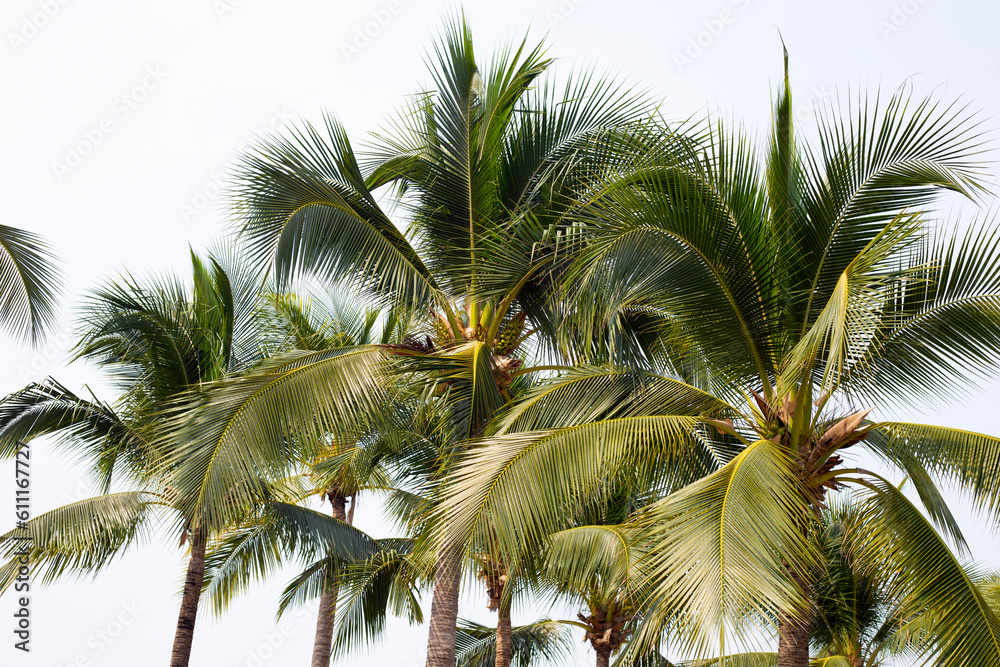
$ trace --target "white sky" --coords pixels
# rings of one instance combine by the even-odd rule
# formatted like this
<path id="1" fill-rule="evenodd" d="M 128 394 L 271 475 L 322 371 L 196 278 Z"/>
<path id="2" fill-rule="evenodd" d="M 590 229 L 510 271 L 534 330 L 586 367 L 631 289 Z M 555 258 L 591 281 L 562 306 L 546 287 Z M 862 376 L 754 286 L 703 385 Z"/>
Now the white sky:
<path id="1" fill-rule="evenodd" d="M 188 245 L 201 250 L 225 225 L 217 176 L 250 136 L 302 114 L 315 121 L 324 108 L 336 114 L 359 140 L 426 77 L 420 56 L 453 3 L 425 0 L 310 2 L 302 0 L 175 0 L 161 3 L 120 0 L 4 0 L 0 14 L 0 156 L 0 222 L 45 234 L 64 259 L 69 288 L 65 303 L 71 307 L 87 289 L 125 269 L 140 275 L 152 270 L 188 272 Z M 807 132 L 814 125 L 810 105 L 841 93 L 880 86 L 887 95 L 911 76 L 916 93 L 968 100 L 995 137 L 1000 103 L 997 4 L 967 0 L 796 2 L 789 0 L 714 0 L 709 2 L 566 0 L 465 3 L 480 55 L 528 28 L 549 35 L 550 52 L 567 67 L 596 63 L 650 87 L 665 99 L 666 115 L 678 119 L 713 107 L 764 132 L 770 114 L 771 94 L 781 77 L 780 30 L 789 48 L 798 129 Z M 94 582 L 65 581 L 33 593 L 33 651 L 28 657 L 11 647 L 12 596 L 0 600 L 0 664 L 39 666 L 165 664 L 172 643 L 185 559 L 173 538 L 135 550 Z M 279 650 L 259 663 L 250 658 L 278 628 L 273 616 L 283 578 L 242 599 L 230 613 L 218 619 L 203 609 L 196 632 L 192 666 L 307 665 L 315 619 L 291 616 Z M 0 338 L 0 395 L 50 374 L 77 391 L 87 382 L 105 399 L 113 398 L 90 367 L 65 365 L 70 338 L 64 334 L 35 351 Z M 33 511 L 35 515 L 91 492 L 75 462 L 40 441 L 33 446 Z M 997 434 L 995 387 L 965 399 L 890 415 Z M 383 648 L 341 664 L 424 665 L 425 628 L 396 624 Z M 1000 568 L 996 535 L 959 508 L 976 560 Z M 0 530 L 13 525 L 13 465 L 0 462 Z M 491 622 L 478 586 L 466 598 L 462 613 Z M 359 526 L 378 534 L 381 529 L 374 500 L 359 510 Z M 119 616 L 131 623 L 107 644 L 97 631 L 117 633 Z M 518 610 L 516 622 L 534 619 L 546 609 Z M 577 664 L 593 664 L 582 644 Z M 122 605 L 136 606 L 135 619 Z"/>

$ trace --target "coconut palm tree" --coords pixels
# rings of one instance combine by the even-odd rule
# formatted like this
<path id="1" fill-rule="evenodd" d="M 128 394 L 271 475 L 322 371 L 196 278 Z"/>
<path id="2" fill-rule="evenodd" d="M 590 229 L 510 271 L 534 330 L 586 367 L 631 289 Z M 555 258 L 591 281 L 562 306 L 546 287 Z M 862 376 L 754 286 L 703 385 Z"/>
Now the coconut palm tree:
<path id="1" fill-rule="evenodd" d="M 763 165 L 746 137 L 713 123 L 696 151 L 673 140 L 646 154 L 645 167 L 625 170 L 594 189 L 575 216 L 594 236 L 567 274 L 566 298 L 576 305 L 570 335 L 617 324 L 634 312 L 647 319 L 646 340 L 669 334 L 678 342 L 649 345 L 652 361 L 675 355 L 703 370 L 695 378 L 731 417 L 700 416 L 690 422 L 725 434 L 738 453 L 720 469 L 649 506 L 628 524 L 652 545 L 640 577 L 648 587 L 640 625 L 625 651 L 629 655 L 655 646 L 665 626 L 677 633 L 677 646 L 701 656 L 718 649 L 723 637 L 741 637 L 774 618 L 778 629 L 780 667 L 805 667 L 809 660 L 809 630 L 816 611 L 809 601 L 819 557 L 807 530 L 831 489 L 851 487 L 863 498 L 859 510 L 867 530 L 863 550 L 894 587 L 905 613 L 925 612 L 938 619 L 927 655 L 941 665 L 1000 662 L 1000 624 L 933 525 L 961 544 L 961 536 L 933 480 L 950 480 L 965 488 L 994 516 L 1000 508 L 1000 439 L 957 429 L 869 419 L 873 408 L 922 397 L 940 401 L 993 367 L 1000 352 L 1000 233 L 991 222 L 975 222 L 964 231 L 938 226 L 929 208 L 943 190 L 976 198 L 982 191 L 977 128 L 960 107 L 927 100 L 913 104 L 904 90 L 841 118 L 831 111 L 820 131 L 818 151 L 811 152 L 793 135 L 790 86 L 785 76 Z M 694 439 L 696 429 L 688 425 L 665 437 L 648 427 L 628 437 L 594 442 L 554 438 L 550 431 L 498 432 L 469 454 L 454 476 L 449 510 L 455 526 L 468 533 L 488 519 L 504 553 L 519 553 L 527 542 L 568 527 L 564 513 L 607 479 L 643 468 L 668 444 L 675 449 Z M 911 478 L 931 522 L 888 480 L 845 462 L 850 447 L 864 448 Z M 516 498 L 533 498 L 531 509 L 509 511 Z"/>
<path id="2" fill-rule="evenodd" d="M 547 540 L 543 558 L 543 581 L 556 591 L 558 597 L 584 606 L 584 612 L 578 614 L 579 623 L 573 623 L 585 629 L 585 637 L 595 652 L 597 667 L 608 667 L 612 657 L 628 640 L 639 612 L 632 578 L 636 570 L 636 563 L 645 551 L 643 544 L 634 542 L 622 525 L 637 508 L 645 505 L 649 499 L 665 496 L 664 489 L 642 485 L 630 485 L 617 488 L 599 505 L 590 507 L 581 517 L 580 525 L 556 533 Z"/>
<path id="3" fill-rule="evenodd" d="M 385 315 L 376 310 L 363 311 L 354 305 L 313 296 L 305 300 L 293 294 L 270 294 L 264 297 L 274 318 L 269 328 L 274 348 L 317 352 L 376 343 L 384 345 L 403 339 L 406 327 L 392 314 Z M 289 495 L 297 502 L 318 494 L 323 502 L 329 500 L 335 520 L 351 526 L 358 494 L 367 491 L 391 491 L 393 482 L 385 461 L 397 453 L 389 431 L 394 428 L 390 414 L 378 431 L 360 435 L 361 440 L 346 440 L 334 434 L 316 448 L 317 457 L 306 466 L 306 473 L 283 484 L 299 489 Z M 207 554 L 205 589 L 218 613 L 225 609 L 250 583 L 269 574 L 293 553 L 287 553 L 287 525 L 272 523 L 270 503 L 262 502 L 257 512 L 225 534 Z M 318 590 L 320 598 L 312 662 L 313 667 L 328 667 L 331 657 L 342 566 L 336 550 L 308 564 L 283 595 L 282 612 L 292 599 L 301 599 Z M 388 594 L 411 571 L 392 558 L 400 547 L 397 540 L 386 542 L 388 551 L 367 556 L 365 565 L 377 560 L 383 567 L 377 573 L 395 572 L 391 587 L 374 589 L 386 592 L 384 602 L 399 592 Z M 359 604 L 369 612 L 366 618 L 368 627 L 377 624 L 371 588 L 362 588 L 367 595 L 361 602 L 352 598 L 347 609 L 352 610 Z M 368 568 L 351 568 L 348 588 L 356 587 L 358 577 L 370 577 Z M 422 614 L 413 596 L 402 596 L 412 604 L 406 610 L 411 619 L 419 620 Z M 383 542 L 370 538 L 374 546 Z M 358 631 L 353 627 L 344 633 Z"/>
<path id="4" fill-rule="evenodd" d="M 186 284 L 175 277 L 142 281 L 127 276 L 97 289 L 83 308 L 77 356 L 98 364 L 123 393 L 114 404 L 78 396 L 53 380 L 31 385 L 0 402 L 0 451 L 11 455 L 33 437 L 57 433 L 65 444 L 85 454 L 101 484 L 101 495 L 60 508 L 31 519 L 23 529 L 3 535 L 3 556 L 11 558 L 25 532 L 32 538 L 31 559 L 36 568 L 44 568 L 43 581 L 49 581 L 66 572 L 98 572 L 129 548 L 149 536 L 157 522 L 166 521 L 166 530 L 180 532 L 180 545 L 189 544 L 191 549 L 171 661 L 172 667 L 188 665 L 204 570 L 205 551 L 213 528 L 201 518 L 179 512 L 177 491 L 164 481 L 162 463 L 167 455 L 156 435 L 172 396 L 205 382 L 235 373 L 259 361 L 263 354 L 256 310 L 260 282 L 253 273 L 227 270 L 215 259 L 205 262 L 192 254 L 193 282 Z M 340 556 L 366 554 L 373 550 L 366 537 L 311 515 L 309 511 L 279 502 L 286 498 L 275 495 L 272 520 L 287 532 L 302 527 L 298 548 L 315 553 L 337 533 Z M 2 569 L 2 585 L 8 587 L 16 573 L 16 563 L 10 562 Z M 127 491 L 109 493 L 113 481 L 126 485 Z"/>
<path id="5" fill-rule="evenodd" d="M 512 643 L 508 663 L 517 667 L 533 667 L 544 662 L 558 662 L 559 658 L 569 653 L 572 647 L 566 625 L 559 621 L 541 620 L 530 624 L 513 627 L 510 634 Z M 457 634 L 456 667 L 490 667 L 496 664 L 496 644 L 498 636 L 495 629 L 467 620 L 460 620 Z"/>
<path id="6" fill-rule="evenodd" d="M 811 589 L 814 614 L 810 631 L 812 654 L 810 665 L 817 667 L 878 667 L 909 659 L 914 662 L 922 652 L 921 644 L 933 639 L 934 616 L 902 613 L 899 599 L 893 599 L 894 586 L 892 581 L 879 579 L 875 574 L 881 569 L 877 563 L 868 563 L 863 560 L 864 525 L 860 524 L 859 506 L 850 499 L 834 496 L 829 507 L 813 525 L 813 535 L 822 559 Z M 778 664 L 779 653 L 755 652 L 727 656 L 724 664 L 774 666 Z M 713 659 L 680 663 L 684 667 L 718 667 L 723 661 Z M 970 577 L 981 589 L 985 581 L 970 571 Z"/>
<path id="7" fill-rule="evenodd" d="M 467 26 L 461 17 L 450 24 L 428 58 L 435 91 L 415 96 L 361 167 L 343 128 L 327 117 L 324 132 L 305 124 L 287 137 L 268 139 L 244 157 L 235 176 L 235 206 L 250 260 L 255 266 L 272 265 L 278 285 L 305 271 L 324 281 L 348 281 L 359 294 L 422 314 L 427 337 L 393 346 L 341 352 L 373 374 L 395 358 L 394 367 L 434 383 L 455 419 L 454 455 L 476 437 L 509 397 L 517 378 L 532 371 L 518 352 L 529 332 L 535 331 L 534 348 L 553 351 L 562 306 L 548 299 L 566 262 L 566 251 L 579 242 L 580 231 L 564 218 L 577 190 L 616 157 L 594 139 L 643 123 L 654 110 L 649 100 L 610 80 L 587 73 L 569 80 L 563 89 L 538 79 L 551 66 L 541 47 L 518 42 L 500 51 L 481 71 Z M 226 423 L 239 423 L 249 433 L 251 423 L 281 423 L 290 429 L 296 414 L 349 409 L 348 400 L 321 396 L 330 359 L 295 366 L 294 377 L 259 376 L 256 394 L 250 384 L 221 386 L 214 405 L 197 424 L 177 422 L 176 440 L 200 451 L 207 462 L 218 447 L 228 447 Z M 453 666 L 463 544 L 446 540 L 439 545 L 429 631 L 428 666 Z M 384 187 L 411 222 L 405 234 L 380 206 L 374 191 Z M 192 498 L 205 496 L 178 480 Z"/>
<path id="8" fill-rule="evenodd" d="M 55 265 L 55 257 L 40 237 L 30 232 L 0 224 L 0 325 L 18 337 L 28 339 L 35 343 L 53 326 L 56 315 L 56 296 L 61 289 L 61 275 Z"/>

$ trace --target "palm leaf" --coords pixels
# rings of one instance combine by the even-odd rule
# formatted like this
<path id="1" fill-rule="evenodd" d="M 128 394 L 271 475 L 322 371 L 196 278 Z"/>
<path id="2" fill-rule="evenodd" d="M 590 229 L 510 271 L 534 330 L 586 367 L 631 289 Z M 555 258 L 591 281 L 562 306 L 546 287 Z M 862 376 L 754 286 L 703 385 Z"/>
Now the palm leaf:
<path id="1" fill-rule="evenodd" d="M 111 407 L 92 396 L 90 400 L 81 398 L 50 377 L 42 383 L 34 383 L 0 401 L 0 456 L 13 456 L 24 444 L 37 437 L 51 433 L 58 433 L 63 444 L 79 451 L 92 462 L 94 471 L 102 480 L 102 492 L 107 492 L 116 466 L 123 465 L 128 472 L 139 476 L 156 457 L 148 442 L 115 412 Z"/>
<path id="2" fill-rule="evenodd" d="M 39 575 L 42 583 L 50 583 L 67 573 L 96 575 L 132 546 L 150 537 L 150 522 L 154 519 L 158 509 L 166 505 L 165 499 L 154 494 L 142 491 L 130 491 L 99 496 L 69 504 L 35 517 L 0 537 L 0 556 L 7 561 L 0 568 L 0 590 L 5 590 L 15 581 L 25 556 L 35 577 Z"/>
<path id="3" fill-rule="evenodd" d="M 371 647 L 382 637 L 388 614 L 407 619 L 410 624 L 423 623 L 423 613 L 420 607 L 418 594 L 419 574 L 409 561 L 408 555 L 412 546 L 408 540 L 381 540 L 379 550 L 366 560 L 352 562 L 340 570 L 337 580 L 339 588 L 332 653 L 335 658 L 362 647 Z"/>
<path id="4" fill-rule="evenodd" d="M 802 322 L 803 331 L 812 325 L 819 305 L 826 304 L 836 288 L 838 277 L 862 250 L 895 218 L 907 210 L 918 211 L 946 189 L 972 197 L 983 188 L 982 174 L 975 160 L 981 148 L 977 125 L 958 104 L 941 104 L 928 97 L 911 105 L 906 89 L 901 89 L 883 106 L 880 100 L 859 102 L 857 113 L 838 115 L 832 108 L 820 118 L 820 156 L 807 162 L 807 183 L 802 192 L 808 223 L 802 230 L 802 278 L 809 296 Z"/>
<path id="5" fill-rule="evenodd" d="M 899 490 L 884 481 L 866 482 L 868 492 L 859 505 L 858 525 L 864 527 L 856 548 L 877 576 L 890 583 L 890 594 L 899 601 L 903 613 L 924 616 L 933 624 L 933 641 L 923 645 L 926 657 L 942 667 L 1000 662 L 1000 620 L 990 608 L 966 572 L 931 525 Z"/>
<path id="6" fill-rule="evenodd" d="M 0 224 L 0 327 L 5 328 L 16 336 L 37 344 L 46 333 L 54 326 L 56 318 L 57 296 L 62 288 L 60 273 L 56 265 L 53 253 L 37 234 Z"/>
<path id="7" fill-rule="evenodd" d="M 211 545 L 206 557 L 205 578 L 205 591 L 216 613 L 221 613 L 254 583 L 268 578 L 290 561 L 313 563 L 320 556 L 330 562 L 364 559 L 377 550 L 376 542 L 360 530 L 327 515 L 287 503 L 272 502 L 266 504 L 249 525 L 229 530 Z"/>
<path id="8" fill-rule="evenodd" d="M 264 491 L 259 484 L 261 474 L 268 479 L 282 479 L 296 462 L 315 454 L 316 443 L 327 442 L 331 434 L 343 435 L 364 432 L 364 426 L 385 396 L 378 381 L 385 373 L 385 353 L 377 347 L 347 347 L 327 351 L 290 353 L 259 367 L 254 373 L 203 387 L 200 391 L 180 396 L 169 410 L 161 439 L 170 452 L 164 464 L 170 483 L 177 494 L 179 507 L 186 515 L 216 529 L 250 511 Z"/>
<path id="9" fill-rule="evenodd" d="M 639 532 L 634 539 L 656 545 L 639 564 L 638 584 L 647 594 L 643 607 L 647 609 L 636 635 L 624 651 L 635 656 L 657 645 L 663 624 L 669 619 L 679 650 L 699 657 L 719 647 L 715 631 L 744 642 L 775 609 L 794 610 L 802 608 L 802 596 L 790 573 L 801 572 L 818 557 L 802 532 L 809 521 L 799 485 L 790 465 L 789 453 L 771 441 L 756 441 L 720 470 L 645 508 L 630 524 Z"/>
<path id="10" fill-rule="evenodd" d="M 246 240 L 250 261 L 257 265 L 273 264 L 279 286 L 306 270 L 326 279 L 349 281 L 384 300 L 415 305 L 427 302 L 437 289 L 434 280 L 413 248 L 380 208 L 366 187 L 345 131 L 334 119 L 326 117 L 326 138 L 310 124 L 293 130 L 290 137 L 261 140 L 254 151 L 244 156 L 235 176 L 235 211 L 240 217 L 241 233 Z"/>
<path id="11" fill-rule="evenodd" d="M 873 426 L 864 445 L 906 470 L 910 469 L 910 463 L 924 467 L 931 475 L 956 483 L 971 495 L 977 505 L 993 514 L 1000 511 L 1000 438 L 947 427 L 896 422 L 882 422 Z"/>

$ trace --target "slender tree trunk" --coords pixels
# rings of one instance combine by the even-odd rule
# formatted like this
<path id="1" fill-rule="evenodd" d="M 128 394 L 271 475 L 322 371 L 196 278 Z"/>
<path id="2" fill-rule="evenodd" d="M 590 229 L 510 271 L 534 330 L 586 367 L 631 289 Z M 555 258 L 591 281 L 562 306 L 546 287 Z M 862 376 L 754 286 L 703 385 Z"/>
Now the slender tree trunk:
<path id="1" fill-rule="evenodd" d="M 783 616 L 779 621 L 779 628 L 778 667 L 809 667 L 809 629 L 801 621 Z"/>
<path id="2" fill-rule="evenodd" d="M 329 667 L 331 653 L 338 588 L 335 584 L 322 594 L 320 601 L 311 667 Z M 346 498 L 331 490 L 329 497 L 333 506 L 333 517 L 341 521 L 348 522 L 346 511 Z"/>
<path id="3" fill-rule="evenodd" d="M 610 663 L 610 658 L 612 651 L 610 647 L 602 647 L 597 649 L 596 654 L 597 654 L 596 663 L 596 667 L 609 667 Z"/>
<path id="4" fill-rule="evenodd" d="M 812 611 L 811 606 L 805 614 L 779 612 L 778 623 L 779 644 L 778 649 L 778 667 L 809 667 L 809 651 L 810 629 L 812 618 Z M 810 600 L 810 589 L 809 584 L 796 574 L 792 577 L 800 587 L 806 601 Z"/>
<path id="5" fill-rule="evenodd" d="M 426 667 L 455 667 L 457 625 L 461 574 L 462 545 L 448 537 L 438 556 L 436 569 L 429 627 Z"/>
<path id="6" fill-rule="evenodd" d="M 430 617 L 429 622 L 426 667 L 455 667 L 458 612 L 462 569 L 463 544 L 453 537 L 450 524 L 439 554 L 438 552 Z M 472 425 L 469 436 L 472 440 L 483 435 L 483 424 Z"/>
<path id="7" fill-rule="evenodd" d="M 501 603 L 498 609 L 498 616 L 496 640 L 496 648 L 495 667 L 509 667 L 511 663 L 512 651 L 512 634 L 511 611 L 509 600 L 505 603 Z"/>
<path id="8" fill-rule="evenodd" d="M 200 530 L 192 531 L 191 540 L 191 552 L 180 609 L 171 657 L 170 667 L 188 667 L 189 663 L 199 602 L 205 571 L 205 559 L 207 536 L 203 535 Z"/>

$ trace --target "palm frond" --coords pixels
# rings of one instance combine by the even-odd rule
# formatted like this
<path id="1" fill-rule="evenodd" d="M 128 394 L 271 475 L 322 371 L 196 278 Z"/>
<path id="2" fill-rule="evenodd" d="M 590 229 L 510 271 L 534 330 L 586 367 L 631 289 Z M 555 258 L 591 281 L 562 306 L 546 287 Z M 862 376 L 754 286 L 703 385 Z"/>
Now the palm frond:
<path id="1" fill-rule="evenodd" d="M 436 283 L 414 249 L 379 206 L 365 184 L 345 131 L 332 117 L 326 117 L 326 137 L 310 124 L 290 130 L 290 136 L 261 139 L 254 151 L 244 155 L 235 175 L 234 211 L 240 218 L 240 233 L 245 240 L 251 263 L 262 267 L 273 263 L 275 278 L 281 287 L 293 277 L 307 271 L 325 280 L 348 281 L 385 301 L 417 305 L 428 302 L 436 290 Z"/>
<path id="2" fill-rule="evenodd" d="M 895 422 L 882 422 L 873 426 L 864 445 L 907 471 L 919 465 L 934 476 L 957 484 L 971 495 L 976 505 L 995 515 L 1000 509 L 1000 438 L 953 428 L 930 425 Z M 936 513 L 931 514 L 937 520 Z"/>
<path id="3" fill-rule="evenodd" d="M 896 487 L 883 481 L 866 482 L 867 492 L 858 505 L 858 524 L 863 532 L 854 547 L 874 570 L 873 574 L 888 582 L 890 594 L 899 601 L 901 612 L 931 619 L 933 636 L 923 647 L 927 659 L 942 667 L 1000 662 L 1000 622 L 964 569 L 928 521 Z"/>
<path id="4" fill-rule="evenodd" d="M 368 416 L 375 413 L 385 396 L 380 380 L 385 374 L 385 352 L 377 347 L 349 347 L 319 352 L 293 352 L 270 361 L 244 376 L 204 386 L 200 390 L 180 396 L 168 410 L 160 439 L 168 453 L 163 469 L 178 499 L 178 507 L 193 520 L 205 522 L 206 527 L 219 528 L 253 508 L 255 500 L 262 498 L 261 475 L 268 479 L 282 479 L 296 462 L 310 457 L 318 443 L 326 442 L 332 433 L 339 437 L 364 431 Z"/>
<path id="5" fill-rule="evenodd" d="M 685 465 L 701 468 L 701 460 L 690 453 L 699 450 L 700 444 L 694 435 L 699 419 L 686 415 L 640 415 L 545 430 L 506 434 L 485 439 L 465 457 L 449 479 L 447 506 L 453 509 L 451 529 L 464 538 L 483 542 L 482 549 L 499 549 L 505 560 L 516 561 L 517 555 L 540 545 L 549 534 L 573 526 L 577 508 L 588 499 L 599 497 L 613 489 L 612 480 L 625 477 L 650 478 L 658 471 L 665 476 L 676 472 L 692 474 Z"/>
<path id="6" fill-rule="evenodd" d="M 721 658 L 715 658 L 700 660 L 685 661 L 676 663 L 676 667 L 778 667 L 778 654 L 766 652 L 753 652 L 728 655 Z M 828 667 L 851 667 L 848 665 L 842 665 L 832 664 Z M 811 662 L 809 667 L 818 667 L 815 663 Z"/>
<path id="7" fill-rule="evenodd" d="M 877 326 L 848 370 L 845 384 L 848 391 L 872 401 L 911 401 L 917 397 L 938 400 L 944 391 L 961 396 L 975 386 L 975 380 L 991 377 L 1000 349 L 1000 263 L 1000 231 L 991 218 L 973 223 L 963 234 L 952 228 L 936 233 L 920 246 L 910 262 L 922 271 L 886 291 L 879 309 Z"/>
<path id="8" fill-rule="evenodd" d="M 912 104 L 906 89 L 901 89 L 884 104 L 877 97 L 872 103 L 860 99 L 856 113 L 840 114 L 832 107 L 821 117 L 819 157 L 808 159 L 803 197 L 808 223 L 802 229 L 802 283 L 809 298 L 802 319 L 803 331 L 812 326 L 817 313 L 831 297 L 841 274 L 887 225 L 905 211 L 920 211 L 946 190 L 973 197 L 984 188 L 983 172 L 976 160 L 983 147 L 978 125 L 959 103 L 943 104 L 929 97 Z"/>
<path id="9" fill-rule="evenodd" d="M 54 325 L 56 320 L 57 298 L 62 289 L 61 274 L 52 251 L 37 234 L 0 224 L 0 325 L 18 337 L 37 344 Z"/>
<path id="10" fill-rule="evenodd" d="M 332 654 L 335 659 L 362 647 L 370 647 L 380 640 L 389 614 L 404 618 L 411 624 L 423 623 L 423 614 L 419 602 L 418 587 L 420 580 L 419 571 L 409 562 L 408 555 L 412 546 L 408 540 L 379 540 L 379 550 L 366 560 L 358 561 L 348 564 L 340 570 L 337 580 L 339 586 Z"/>
<path id="11" fill-rule="evenodd" d="M 96 575 L 132 546 L 148 538 L 151 533 L 149 524 L 159 509 L 167 505 L 163 498 L 144 491 L 131 491 L 98 496 L 73 503 L 39 515 L 0 537 L 0 556 L 6 561 L 0 568 L 0 590 L 5 590 L 16 580 L 25 557 L 35 579 L 48 584 L 65 575 Z"/>
<path id="12" fill-rule="evenodd" d="M 376 542 L 361 531 L 332 517 L 288 503 L 273 502 L 266 504 L 249 524 L 228 531 L 210 545 L 206 558 L 204 587 L 205 593 L 217 614 L 227 609 L 235 598 L 243 593 L 255 582 L 265 580 L 290 561 L 313 563 L 319 557 L 331 563 L 366 559 L 377 549 Z"/>
<path id="13" fill-rule="evenodd" d="M 627 589 L 634 565 L 644 550 L 633 542 L 633 534 L 619 526 L 584 525 L 557 532 L 550 537 L 545 549 L 543 566 L 546 576 L 551 578 L 558 588 L 584 595 L 600 595 L 602 599 L 615 599 L 620 592 Z"/>
<path id="14" fill-rule="evenodd" d="M 819 557 L 803 532 L 810 519 L 797 480 L 791 468 L 788 451 L 770 441 L 756 441 L 720 470 L 645 508 L 630 524 L 639 532 L 634 539 L 657 545 L 637 566 L 639 586 L 648 591 L 643 607 L 647 609 L 637 632 L 624 653 L 635 655 L 658 645 L 661 630 L 668 619 L 680 652 L 698 657 L 719 649 L 719 636 L 734 637 L 738 641 L 752 640 L 752 633 L 775 609 L 800 610 L 805 602 L 793 576 L 802 576 Z"/>
<path id="15" fill-rule="evenodd" d="M 37 437 L 52 433 L 58 434 L 62 444 L 79 452 L 92 463 L 94 472 L 101 479 L 103 493 L 108 491 L 116 466 L 138 476 L 157 458 L 145 438 L 117 414 L 114 409 L 93 396 L 89 399 L 81 398 L 53 379 L 49 378 L 41 383 L 34 383 L 4 398 L 0 403 L 0 457 L 13 456 L 24 444 Z"/>

